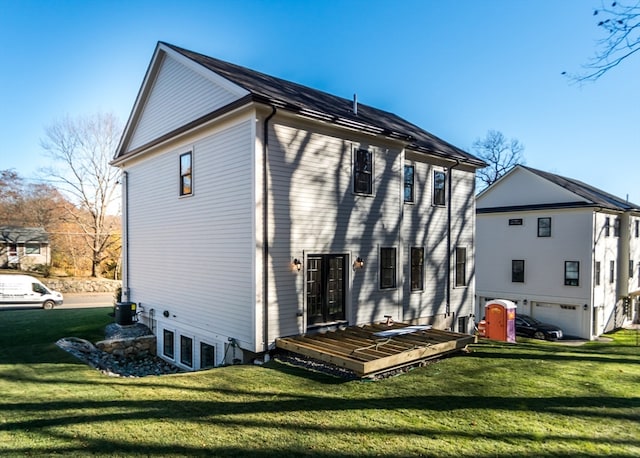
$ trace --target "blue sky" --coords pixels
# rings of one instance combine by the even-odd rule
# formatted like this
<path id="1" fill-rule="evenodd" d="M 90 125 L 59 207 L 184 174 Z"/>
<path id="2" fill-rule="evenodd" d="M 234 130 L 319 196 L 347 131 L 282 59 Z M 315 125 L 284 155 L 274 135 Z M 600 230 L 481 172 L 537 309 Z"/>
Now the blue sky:
<path id="1" fill-rule="evenodd" d="M 357 92 L 359 101 L 397 114 L 473 154 L 472 143 L 493 128 L 524 143 L 526 165 L 574 178 L 640 204 L 640 184 L 636 176 L 640 168 L 640 56 L 633 57 L 595 83 L 570 84 L 561 71 L 576 72 L 595 54 L 597 40 L 604 37 L 592 15 L 601 0 L 496 0 L 336 1 L 190 1 L 0 0 L 0 169 L 13 169 L 26 178 L 38 179 L 38 169 L 49 164 L 40 145 L 46 127 L 62 117 L 112 112 L 126 123 L 157 41 L 163 41 L 348 98 Z"/>

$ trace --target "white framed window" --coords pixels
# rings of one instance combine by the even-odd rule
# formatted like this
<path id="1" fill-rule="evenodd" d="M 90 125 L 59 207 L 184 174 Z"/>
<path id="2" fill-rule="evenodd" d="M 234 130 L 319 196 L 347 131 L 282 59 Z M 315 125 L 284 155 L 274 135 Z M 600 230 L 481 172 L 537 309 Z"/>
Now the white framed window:
<path id="1" fill-rule="evenodd" d="M 415 169 L 414 165 L 409 164 L 405 164 L 404 169 L 404 203 L 415 203 L 415 182 L 414 177 L 415 173 Z"/>
<path id="2" fill-rule="evenodd" d="M 397 250 L 395 247 L 380 247 L 379 280 L 379 285 L 380 289 L 394 289 L 397 285 L 397 260 L 396 256 Z"/>
<path id="3" fill-rule="evenodd" d="M 192 195 L 193 191 L 193 159 L 192 152 L 190 151 L 180 155 L 179 161 L 180 173 L 180 191 L 179 195 L 182 196 Z"/>
<path id="4" fill-rule="evenodd" d="M 435 170 L 433 176 L 433 205 L 438 206 L 446 206 L 446 192 L 445 188 L 446 178 L 446 172 L 439 170 Z"/>
<path id="5" fill-rule="evenodd" d="M 467 249 L 464 247 L 456 247 L 455 254 L 455 286 L 460 287 L 467 286 L 466 277 L 467 253 Z"/>
<path id="6" fill-rule="evenodd" d="M 180 363 L 184 365 L 189 367 L 193 367 L 193 339 L 187 336 L 181 335 L 180 338 Z"/>
<path id="7" fill-rule="evenodd" d="M 373 195 L 373 174 L 374 168 L 373 159 L 373 155 L 371 151 L 366 149 L 357 149 L 354 151 L 353 162 L 353 190 L 355 194 Z"/>
<path id="8" fill-rule="evenodd" d="M 579 286 L 579 261 L 565 261 L 564 285 L 568 286 Z"/>
<path id="9" fill-rule="evenodd" d="M 163 345 L 162 349 L 163 353 L 163 356 L 173 360 L 175 357 L 175 333 L 172 331 L 164 328 L 163 333 Z"/>
<path id="10" fill-rule="evenodd" d="M 28 255 L 37 255 L 41 254 L 41 247 L 39 243 L 26 243 L 25 246 L 25 254 Z"/>

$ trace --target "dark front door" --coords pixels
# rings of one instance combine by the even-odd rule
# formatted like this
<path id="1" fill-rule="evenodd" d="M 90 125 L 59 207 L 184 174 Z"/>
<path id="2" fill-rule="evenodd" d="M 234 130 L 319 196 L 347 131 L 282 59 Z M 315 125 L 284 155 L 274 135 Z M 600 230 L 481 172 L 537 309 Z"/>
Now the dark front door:
<path id="1" fill-rule="evenodd" d="M 307 325 L 309 326 L 338 321 L 345 319 L 345 295 L 346 255 L 310 255 L 307 260 L 306 280 L 307 291 L 306 295 L 307 303 Z"/>

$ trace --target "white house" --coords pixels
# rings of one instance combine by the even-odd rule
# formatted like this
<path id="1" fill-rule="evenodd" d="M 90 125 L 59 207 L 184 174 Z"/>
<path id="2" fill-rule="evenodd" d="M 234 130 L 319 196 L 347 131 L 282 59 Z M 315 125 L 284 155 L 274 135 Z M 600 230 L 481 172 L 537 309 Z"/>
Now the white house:
<path id="1" fill-rule="evenodd" d="M 0 267 L 28 270 L 33 268 L 38 265 L 46 265 L 50 264 L 51 257 L 50 253 L 49 234 L 41 227 L 0 226 Z"/>
<path id="2" fill-rule="evenodd" d="M 474 171 L 485 163 L 395 115 L 374 108 L 161 42 L 157 45 L 113 162 L 123 172 L 124 299 L 138 303 L 141 318 L 158 336 L 158 354 L 187 369 L 206 368 L 232 359 L 246 361 L 272 348 L 276 338 L 338 326 L 363 324 L 387 319 L 425 324 L 467 332 L 472 324 L 474 304 Z"/>
<path id="3" fill-rule="evenodd" d="M 640 207 L 579 181 L 519 165 L 512 169 L 477 196 L 477 314 L 481 314 L 487 300 L 497 298 L 508 299 L 517 303 L 517 313 L 527 314 L 563 328 L 565 335 L 591 339 L 620 326 L 637 315 L 640 284 Z"/>

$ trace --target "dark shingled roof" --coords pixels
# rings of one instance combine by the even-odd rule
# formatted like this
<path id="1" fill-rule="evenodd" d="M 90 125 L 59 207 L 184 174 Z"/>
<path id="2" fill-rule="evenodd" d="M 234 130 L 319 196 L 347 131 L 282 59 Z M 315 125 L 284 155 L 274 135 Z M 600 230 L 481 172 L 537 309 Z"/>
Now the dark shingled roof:
<path id="1" fill-rule="evenodd" d="M 13 244 L 36 243 L 49 243 L 48 234 L 43 227 L 30 227 L 8 226 L 0 226 L 0 243 Z"/>
<path id="2" fill-rule="evenodd" d="M 568 190 L 596 205 L 611 209 L 625 211 L 640 211 L 640 207 L 632 203 L 577 180 L 546 172 L 526 166 L 521 165 L 519 166 L 543 178 Z"/>
<path id="3" fill-rule="evenodd" d="M 254 101 L 265 103 L 315 119 L 322 120 L 358 130 L 400 139 L 409 142 L 409 148 L 417 151 L 463 162 L 483 168 L 487 164 L 480 159 L 452 145 L 394 114 L 358 103 L 356 115 L 353 110 L 353 101 L 268 75 L 243 67 L 200 54 L 166 43 L 160 43 L 164 45 L 225 78 L 248 91 Z"/>

